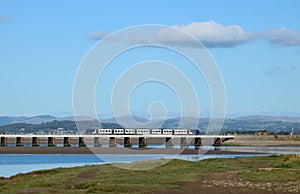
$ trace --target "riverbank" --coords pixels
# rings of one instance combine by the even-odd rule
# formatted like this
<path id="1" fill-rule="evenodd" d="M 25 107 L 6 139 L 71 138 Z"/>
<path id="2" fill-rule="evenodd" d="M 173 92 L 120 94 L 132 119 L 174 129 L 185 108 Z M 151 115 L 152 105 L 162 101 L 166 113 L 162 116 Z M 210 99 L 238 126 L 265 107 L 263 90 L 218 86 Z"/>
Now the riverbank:
<path id="1" fill-rule="evenodd" d="M 233 151 L 217 150 L 205 150 L 201 149 L 197 150 L 187 149 L 167 149 L 163 148 L 149 149 L 145 149 L 131 148 L 133 149 L 125 148 L 119 148 L 115 147 L 109 148 L 99 147 L 95 148 L 79 147 L 0 147 L 0 155 L 3 154 L 193 154 L 191 155 L 200 154 L 228 154 L 232 155 L 255 154 L 260 154 L 258 153 Z"/>
<path id="2" fill-rule="evenodd" d="M 272 193 L 295 193 L 300 192 L 300 157 L 296 155 L 286 155 L 284 156 L 277 156 L 255 157 L 227 159 L 210 159 L 194 162 L 175 160 L 156 168 L 142 171 L 137 171 L 122 169 L 110 164 L 79 167 L 37 171 L 25 174 L 21 174 L 8 178 L 0 178 L 0 193 L 101 193 L 194 193 L 255 193 L 259 194 Z M 132 162 L 130 166 L 146 165 L 156 161 Z"/>

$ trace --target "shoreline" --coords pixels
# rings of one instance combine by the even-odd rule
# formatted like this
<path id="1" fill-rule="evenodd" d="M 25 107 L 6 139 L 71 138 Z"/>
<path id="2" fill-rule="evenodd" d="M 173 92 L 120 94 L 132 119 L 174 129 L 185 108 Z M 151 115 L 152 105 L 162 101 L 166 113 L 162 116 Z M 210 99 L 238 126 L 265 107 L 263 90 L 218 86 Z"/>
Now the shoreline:
<path id="1" fill-rule="evenodd" d="M 300 136 L 280 135 L 276 136 L 272 135 L 258 135 L 260 136 L 252 135 L 238 135 L 233 139 L 229 140 L 222 143 L 222 146 L 255 146 L 274 147 L 284 147 L 291 146 L 300 147 Z"/>
<path id="2" fill-rule="evenodd" d="M 151 149 L 143 148 L 145 149 L 137 148 L 104 148 L 100 147 L 98 148 L 76 147 L 0 147 L 0 155 L 3 154 L 184 154 L 191 155 L 204 154 L 209 155 L 213 154 L 218 155 L 247 155 L 251 154 L 255 155 L 260 154 L 264 154 L 266 153 L 251 152 L 229 151 L 214 149 L 216 150 L 208 150 L 198 149 L 194 150 L 190 149 L 173 149 L 161 148 Z"/>
<path id="3" fill-rule="evenodd" d="M 226 158 L 215 160 L 204 160 L 197 162 L 193 162 L 181 160 L 172 160 L 165 163 L 161 159 L 153 161 L 148 160 L 146 161 L 127 163 L 123 166 L 117 165 L 92 165 L 57 168 L 44 170 L 38 169 L 23 172 L 19 172 L 7 177 L 1 177 L 1 183 L 0 187 L 3 193 L 53 193 L 54 190 L 58 193 L 80 193 L 88 191 L 92 191 L 95 193 L 102 193 L 108 191 L 111 193 L 143 193 L 143 191 L 160 194 L 169 193 L 254 193 L 260 194 L 271 193 L 295 193 L 299 192 L 299 166 L 297 162 L 300 158 L 280 155 L 282 156 L 264 156 L 249 158 L 245 157 L 241 158 Z M 141 167 L 148 167 L 152 170 L 133 170 Z M 277 168 L 284 164 L 290 167 Z M 16 168 L 11 168 L 5 167 L 5 169 L 13 170 Z M 121 189 L 126 185 L 126 191 Z"/>

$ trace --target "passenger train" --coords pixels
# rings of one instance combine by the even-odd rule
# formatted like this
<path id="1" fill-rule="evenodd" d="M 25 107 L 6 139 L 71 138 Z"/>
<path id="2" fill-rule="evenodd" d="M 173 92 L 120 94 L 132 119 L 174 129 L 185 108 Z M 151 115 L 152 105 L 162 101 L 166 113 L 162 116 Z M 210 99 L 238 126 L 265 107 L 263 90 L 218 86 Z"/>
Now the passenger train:
<path id="1" fill-rule="evenodd" d="M 93 130 L 92 134 L 103 135 L 113 135 L 111 134 L 118 135 L 199 135 L 200 133 L 198 129 L 125 129 L 121 128 L 119 129 L 94 129 L 94 132 Z"/>

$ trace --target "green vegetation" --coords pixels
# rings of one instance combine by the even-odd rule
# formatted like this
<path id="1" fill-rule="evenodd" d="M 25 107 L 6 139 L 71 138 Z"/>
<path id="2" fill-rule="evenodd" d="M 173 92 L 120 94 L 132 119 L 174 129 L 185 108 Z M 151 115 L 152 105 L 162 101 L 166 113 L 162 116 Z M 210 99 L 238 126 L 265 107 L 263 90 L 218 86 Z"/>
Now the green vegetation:
<path id="1" fill-rule="evenodd" d="M 168 163 L 153 169 L 138 171 L 122 169 L 111 165 L 105 165 L 89 166 L 70 168 L 61 168 L 50 170 L 35 171 L 27 174 L 21 174 L 8 178 L 0 178 L 0 193 L 84 193 L 129 193 L 162 192 L 169 190 L 183 190 L 188 189 L 187 185 L 192 184 L 205 189 L 210 189 L 205 187 L 211 181 L 217 181 L 213 184 L 227 184 L 226 181 L 233 182 L 231 187 L 226 186 L 226 189 L 233 189 L 237 184 L 233 181 L 246 181 L 255 183 L 261 183 L 263 188 L 263 183 L 274 184 L 279 190 L 283 184 L 288 190 L 287 182 L 291 182 L 290 186 L 294 191 L 300 179 L 300 157 L 295 155 L 281 156 L 256 157 L 229 159 L 209 159 L 197 162 L 193 162 L 178 160 L 173 160 Z M 145 162 L 139 162 L 123 165 L 130 165 L 131 168 L 141 165 L 150 165 L 158 161 L 149 161 Z M 249 187 L 249 191 L 253 192 L 253 188 Z M 235 190 L 228 190 L 228 192 L 233 191 Z"/>
<path id="2" fill-rule="evenodd" d="M 258 157 L 248 158 L 251 160 L 258 163 L 262 163 L 262 162 L 267 164 L 269 168 L 261 168 L 250 171 L 245 172 L 241 172 L 238 174 L 241 178 L 242 177 L 246 178 L 252 181 L 277 181 L 281 182 L 290 181 L 295 181 L 300 180 L 300 156 L 298 155 L 285 155 L 287 156 L 282 156 L 262 157 Z"/>

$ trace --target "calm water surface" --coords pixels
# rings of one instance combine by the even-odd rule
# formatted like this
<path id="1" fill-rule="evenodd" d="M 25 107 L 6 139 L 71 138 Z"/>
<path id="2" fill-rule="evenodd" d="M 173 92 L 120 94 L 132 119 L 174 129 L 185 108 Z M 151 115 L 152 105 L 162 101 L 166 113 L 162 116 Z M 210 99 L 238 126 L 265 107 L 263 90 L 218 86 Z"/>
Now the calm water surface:
<path id="1" fill-rule="evenodd" d="M 196 161 L 209 158 L 225 158 L 246 157 L 251 155 L 192 155 L 177 155 L 155 154 L 148 155 L 138 154 L 129 155 L 125 154 L 105 154 L 101 155 L 83 154 L 45 154 L 41 155 L 35 154 L 2 154 L 0 157 L 0 177 L 9 177 L 16 174 L 21 173 L 31 172 L 37 170 L 50 169 L 62 167 L 71 167 L 89 165 L 97 164 L 118 163 L 130 162 L 150 160 L 166 159 L 170 159 L 174 158 L 192 161 Z"/>
<path id="2" fill-rule="evenodd" d="M 196 161 L 209 158 L 228 158 L 243 157 L 252 156 L 254 154 L 249 155 L 245 154 L 241 155 L 237 154 L 225 155 L 216 155 L 212 154 L 208 155 L 177 155 L 155 154 L 148 155 L 144 154 L 104 154 L 100 155 L 86 154 L 45 154 L 41 155 L 37 154 L 0 154 L 0 177 L 8 177 L 20 173 L 24 173 L 33 171 L 37 170 L 50 169 L 61 167 L 71 167 L 89 165 L 98 164 L 131 162 L 148 160 L 169 159 L 175 158 L 180 159 L 192 161 Z M 241 146 L 220 146 L 222 147 L 205 146 L 204 149 L 210 150 L 215 149 L 232 151 L 245 152 L 252 152 L 256 153 L 255 155 L 286 154 L 300 154 L 300 146 L 287 146 L 281 147 L 277 146 L 269 147 Z"/>

